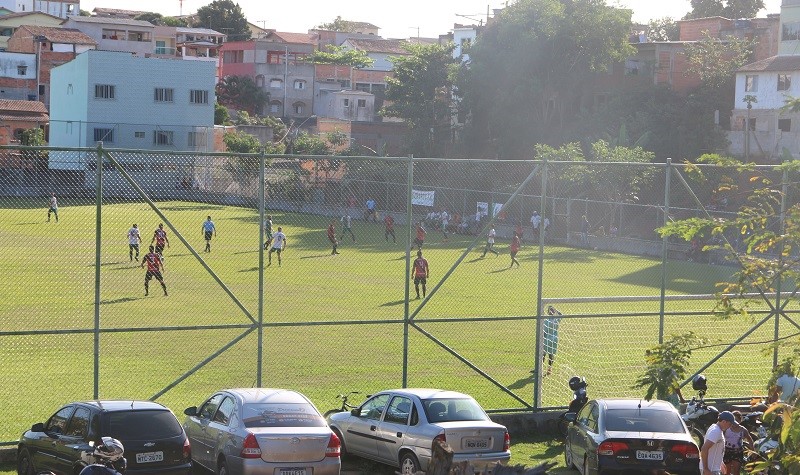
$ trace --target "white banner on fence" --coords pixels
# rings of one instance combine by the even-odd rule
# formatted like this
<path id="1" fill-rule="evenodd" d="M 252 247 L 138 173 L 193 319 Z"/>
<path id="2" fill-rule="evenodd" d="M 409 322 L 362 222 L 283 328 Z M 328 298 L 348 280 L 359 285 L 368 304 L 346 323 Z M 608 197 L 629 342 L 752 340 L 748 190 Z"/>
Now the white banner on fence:
<path id="1" fill-rule="evenodd" d="M 476 214 L 480 212 L 480 216 L 487 216 L 489 207 L 487 202 L 476 202 Z M 493 216 L 497 216 L 502 209 L 503 205 L 502 203 L 493 203 Z"/>
<path id="2" fill-rule="evenodd" d="M 419 205 L 433 207 L 434 203 L 435 191 L 430 191 L 412 190 L 412 205 Z"/>

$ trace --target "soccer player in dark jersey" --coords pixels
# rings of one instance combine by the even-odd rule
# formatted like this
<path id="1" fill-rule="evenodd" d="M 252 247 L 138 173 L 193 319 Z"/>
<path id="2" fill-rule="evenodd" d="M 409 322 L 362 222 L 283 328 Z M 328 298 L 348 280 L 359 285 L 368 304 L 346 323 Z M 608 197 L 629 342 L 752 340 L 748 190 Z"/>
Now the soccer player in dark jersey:
<path id="1" fill-rule="evenodd" d="M 515 231 L 510 247 L 511 260 L 510 269 L 515 263 L 519 268 L 521 263 L 515 258 L 521 246 L 520 237 Z"/>
<path id="2" fill-rule="evenodd" d="M 422 255 L 422 251 L 418 249 L 417 257 L 414 262 L 412 271 L 414 278 L 414 282 L 416 294 L 416 298 L 420 299 L 420 283 L 422 286 L 422 296 L 425 297 L 426 293 L 426 282 L 429 275 L 429 269 L 428 262 Z"/>
<path id="3" fill-rule="evenodd" d="M 413 242 L 417 245 L 420 252 L 425 240 L 426 232 L 421 221 L 417 223 L 416 230 L 416 236 Z"/>
<path id="4" fill-rule="evenodd" d="M 162 272 L 164 268 L 163 262 L 160 255 L 154 251 L 154 246 L 150 245 L 149 250 L 150 252 L 143 257 L 140 267 L 144 267 L 147 263 L 147 270 L 144 283 L 146 297 L 149 293 L 149 282 L 153 277 L 161 284 L 165 296 L 168 295 L 166 286 L 163 279 Z"/>
<path id="5" fill-rule="evenodd" d="M 329 240 L 332 244 L 332 250 L 331 255 L 339 254 L 337 250 L 338 241 L 337 240 L 335 230 L 335 220 L 331 220 L 329 225 L 327 229 L 327 236 Z"/>
<path id="6" fill-rule="evenodd" d="M 163 228 L 163 223 L 159 223 L 158 228 L 154 232 L 153 238 L 151 240 L 151 244 L 155 243 L 155 252 L 163 259 L 163 250 L 165 245 L 169 248 L 169 242 L 166 231 Z"/>
<path id="7" fill-rule="evenodd" d="M 385 227 L 385 238 L 388 243 L 388 236 L 391 235 L 395 244 L 396 244 L 396 239 L 394 229 L 394 219 L 391 214 L 387 214 L 384 219 Z"/>

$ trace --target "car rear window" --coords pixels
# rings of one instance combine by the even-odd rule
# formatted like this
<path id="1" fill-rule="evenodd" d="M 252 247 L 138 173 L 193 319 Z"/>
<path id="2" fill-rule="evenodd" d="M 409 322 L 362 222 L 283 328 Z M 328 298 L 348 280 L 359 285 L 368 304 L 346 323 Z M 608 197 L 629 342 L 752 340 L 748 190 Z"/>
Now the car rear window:
<path id="1" fill-rule="evenodd" d="M 609 431 L 627 431 L 650 432 L 675 433 L 685 433 L 685 429 L 678 414 L 670 411 L 658 410 L 637 409 L 610 409 L 606 412 L 605 421 L 605 429 Z"/>
<path id="2" fill-rule="evenodd" d="M 260 404 L 245 404 L 243 407 L 243 419 L 245 426 L 249 428 L 256 427 L 323 427 L 327 424 L 318 412 L 311 404 L 305 403 L 264 403 Z"/>
<path id="3" fill-rule="evenodd" d="M 485 413 L 474 399 L 469 398 L 455 399 L 445 399 L 433 399 L 423 400 L 422 402 L 429 422 L 479 421 L 489 420 Z"/>
<path id="4" fill-rule="evenodd" d="M 122 440 L 160 439 L 174 437 L 182 433 L 182 427 L 173 414 L 165 410 L 139 410 L 135 411 L 124 411 L 112 412 L 108 414 L 110 436 Z"/>

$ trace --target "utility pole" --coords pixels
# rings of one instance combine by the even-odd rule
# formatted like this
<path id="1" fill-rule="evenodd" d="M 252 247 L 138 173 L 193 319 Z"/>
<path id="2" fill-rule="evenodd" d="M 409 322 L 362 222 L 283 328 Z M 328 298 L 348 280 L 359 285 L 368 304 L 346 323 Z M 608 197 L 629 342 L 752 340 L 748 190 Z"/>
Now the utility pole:
<path id="1" fill-rule="evenodd" d="M 182 10 L 183 0 L 179 0 L 179 16 L 182 16 Z"/>
<path id="2" fill-rule="evenodd" d="M 745 138 L 744 142 L 745 154 L 745 162 L 749 162 L 750 150 L 750 127 L 752 103 L 757 103 L 757 97 L 749 94 L 744 96 L 743 100 L 747 105 L 747 110 L 745 128 Z"/>

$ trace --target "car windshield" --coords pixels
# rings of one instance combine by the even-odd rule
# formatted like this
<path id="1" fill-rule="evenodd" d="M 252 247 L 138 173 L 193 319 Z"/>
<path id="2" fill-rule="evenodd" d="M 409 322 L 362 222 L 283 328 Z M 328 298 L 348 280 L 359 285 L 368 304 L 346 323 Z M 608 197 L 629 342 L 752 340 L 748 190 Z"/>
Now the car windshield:
<path id="1" fill-rule="evenodd" d="M 120 411 L 108 413 L 109 427 L 109 436 L 122 440 L 160 439 L 178 436 L 182 433 L 182 427 L 173 414 L 166 410 L 139 410 L 135 411 Z"/>
<path id="2" fill-rule="evenodd" d="M 639 409 L 633 408 L 631 409 L 610 409 L 606 412 L 605 421 L 605 429 L 608 431 L 627 431 L 650 432 L 675 433 L 685 433 L 685 429 L 678 414 L 670 411 L 659 410 Z"/>
<path id="3" fill-rule="evenodd" d="M 484 421 L 489 419 L 475 400 L 471 398 L 460 398 L 458 399 L 435 399 L 421 400 L 429 422 L 475 421 Z"/>
<path id="4" fill-rule="evenodd" d="M 256 427 L 324 427 L 327 423 L 311 404 L 305 403 L 261 403 L 259 404 L 245 404 L 243 407 L 243 419 L 245 426 L 249 428 Z"/>

